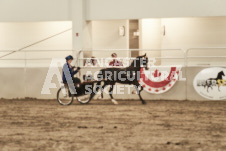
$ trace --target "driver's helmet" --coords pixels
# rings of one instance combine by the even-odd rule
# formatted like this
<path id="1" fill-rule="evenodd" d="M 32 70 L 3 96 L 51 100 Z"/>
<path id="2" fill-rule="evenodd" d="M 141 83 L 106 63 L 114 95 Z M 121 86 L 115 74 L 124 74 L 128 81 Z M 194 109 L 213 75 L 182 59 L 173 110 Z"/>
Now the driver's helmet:
<path id="1" fill-rule="evenodd" d="M 73 60 L 73 56 L 69 55 L 70 56 L 65 57 L 66 60 Z"/>

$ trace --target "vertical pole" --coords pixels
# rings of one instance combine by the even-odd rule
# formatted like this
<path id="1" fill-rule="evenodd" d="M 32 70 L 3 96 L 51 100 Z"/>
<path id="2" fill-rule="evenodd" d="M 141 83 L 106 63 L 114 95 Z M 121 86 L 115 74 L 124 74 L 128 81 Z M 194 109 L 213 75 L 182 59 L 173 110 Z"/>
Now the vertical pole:
<path id="1" fill-rule="evenodd" d="M 25 93 L 25 97 L 24 98 L 28 97 L 27 94 L 27 84 L 26 80 L 27 76 L 27 55 L 25 50 L 24 53 L 24 62 L 25 60 L 24 65 L 24 86 L 25 90 L 24 88 Z"/>
<path id="2" fill-rule="evenodd" d="M 72 23 L 72 43 L 73 55 L 77 58 L 80 56 L 77 56 L 79 51 L 83 49 L 84 47 L 84 41 L 83 43 L 84 35 L 84 29 L 86 25 L 85 11 L 85 0 L 70 0 L 70 8 L 71 8 L 70 12 Z M 81 55 L 83 55 L 82 53 Z"/>
<path id="3" fill-rule="evenodd" d="M 188 69 L 187 62 L 187 55 L 188 49 L 184 49 L 184 62 L 185 74 L 186 82 L 185 80 L 186 85 L 185 89 L 186 93 L 185 91 L 186 95 L 186 102 L 188 99 L 188 91 L 187 93 L 188 89 L 188 83 L 187 70 L 188 70 L 187 67 Z"/>

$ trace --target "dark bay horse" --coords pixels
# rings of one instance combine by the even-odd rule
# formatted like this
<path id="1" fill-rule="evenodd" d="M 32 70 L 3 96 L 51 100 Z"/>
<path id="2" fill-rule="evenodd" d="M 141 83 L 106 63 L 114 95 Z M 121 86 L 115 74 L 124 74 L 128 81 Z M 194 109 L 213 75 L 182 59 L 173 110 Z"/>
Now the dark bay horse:
<path id="1" fill-rule="evenodd" d="M 142 99 L 141 94 L 140 94 L 143 89 L 143 88 L 139 83 L 140 75 L 140 71 L 141 67 L 146 67 L 144 68 L 148 69 L 148 59 L 146 56 L 146 54 L 142 56 L 139 56 L 134 60 L 133 61 L 129 67 L 123 68 L 107 68 L 100 70 L 99 74 L 98 75 L 98 81 L 95 88 L 95 91 L 92 92 L 90 96 L 90 100 L 93 98 L 100 88 L 101 88 L 101 95 L 103 98 L 102 90 L 108 85 L 110 85 L 109 96 L 110 94 L 111 100 L 114 104 L 118 104 L 116 100 L 115 101 L 112 95 L 112 94 L 115 83 L 128 84 L 133 84 L 135 87 L 138 95 L 143 104 L 146 104 L 146 102 Z M 105 84 L 101 85 L 101 81 L 105 82 L 103 83 Z"/>
<path id="2" fill-rule="evenodd" d="M 224 72 L 222 71 L 220 72 L 219 72 L 216 78 L 210 78 L 206 80 L 206 85 L 205 83 L 204 88 L 207 87 L 207 92 L 209 92 L 208 88 L 209 89 L 210 86 L 212 90 L 213 88 L 212 89 L 213 81 L 215 81 L 218 86 L 218 91 L 220 91 L 220 86 L 224 84 L 223 76 L 225 76 Z"/>

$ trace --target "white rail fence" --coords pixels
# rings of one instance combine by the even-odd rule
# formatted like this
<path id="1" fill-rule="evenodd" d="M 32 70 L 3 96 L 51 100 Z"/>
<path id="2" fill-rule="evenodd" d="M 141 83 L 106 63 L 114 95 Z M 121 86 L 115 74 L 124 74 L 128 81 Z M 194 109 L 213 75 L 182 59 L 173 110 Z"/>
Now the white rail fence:
<path id="1" fill-rule="evenodd" d="M 77 57 L 74 63 L 77 66 L 85 67 L 86 61 L 91 59 L 93 55 L 97 61 L 107 62 L 111 60 L 111 53 L 117 53 L 120 60 L 127 60 L 126 65 L 137 56 L 142 55 L 146 53 L 150 60 L 155 60 L 155 66 L 176 65 L 181 65 L 185 67 L 190 66 L 226 66 L 226 47 L 202 47 L 198 48 L 190 48 L 185 50 L 183 49 L 147 49 L 109 49 L 81 50 L 77 52 L 72 50 L 23 50 L 16 52 L 14 50 L 0 50 L 0 62 L 0 67 L 47 67 L 50 65 L 52 58 L 63 58 L 69 54 L 73 54 Z M 11 52 L 15 52 L 5 57 L 1 57 Z"/>
<path id="2" fill-rule="evenodd" d="M 226 47 L 202 47 L 198 48 L 190 48 L 186 50 L 185 55 L 186 56 L 185 58 L 186 66 L 198 66 L 203 67 L 210 66 L 208 67 L 215 66 L 219 66 L 223 67 L 226 66 Z"/>
<path id="3" fill-rule="evenodd" d="M 0 67 L 25 67 L 23 68 L 30 67 L 49 67 L 50 64 L 53 58 L 63 58 L 69 54 L 73 54 L 73 51 L 71 50 L 21 50 L 10 55 L 0 58 Z M 13 51 L 7 50 L 9 51 L 4 50 L 0 50 L 0 57 L 11 52 L 15 52 Z"/>
<path id="4" fill-rule="evenodd" d="M 78 52 L 77 58 L 78 62 L 78 66 L 84 67 L 87 60 L 90 60 L 92 56 L 94 56 L 96 60 L 101 61 L 106 63 L 112 60 L 111 55 L 112 53 L 116 53 L 119 58 L 117 58 L 128 65 L 135 57 L 139 55 L 143 55 L 146 53 L 148 58 L 152 61 L 154 61 L 156 65 L 168 65 L 169 63 L 174 64 L 184 65 L 185 63 L 185 52 L 181 49 L 96 49 L 94 50 L 82 50 Z"/>
<path id="5" fill-rule="evenodd" d="M 92 71 L 96 71 L 104 67 L 85 67 L 85 61 L 91 59 L 92 56 L 94 56 L 98 59 L 104 58 L 102 59 L 110 58 L 112 53 L 117 53 L 119 57 L 124 58 L 128 58 L 130 62 L 134 57 L 138 55 L 143 55 L 145 52 L 149 58 L 156 58 L 156 66 L 171 66 L 178 65 L 182 66 L 183 74 L 183 78 L 188 79 L 185 81 L 181 81 L 168 93 L 156 96 L 152 95 L 152 99 L 163 99 L 167 98 L 185 100 L 192 100 L 196 99 L 201 100 L 202 98 L 196 94 L 192 87 L 192 82 L 195 74 L 196 74 L 202 69 L 206 67 L 218 66 L 221 67 L 226 67 L 226 48 L 206 48 L 191 48 L 186 50 L 182 49 L 118 49 L 96 50 L 82 50 L 77 52 L 72 50 L 22 50 L 18 52 L 12 54 L 5 57 L 0 58 L 0 65 L 1 71 L 4 77 L 8 78 L 7 71 L 8 72 L 12 72 L 15 76 L 15 73 L 20 80 L 18 81 L 15 79 L 13 83 L 11 77 L 9 77 L 9 82 L 6 80 L 0 82 L 4 83 L 7 82 L 6 88 L 2 89 L 2 94 L 6 94 L 10 97 L 14 95 L 17 97 L 31 97 L 44 98 L 48 97 L 40 94 L 48 69 L 53 58 L 59 58 L 64 59 L 66 55 L 72 54 L 77 57 L 73 63 L 77 66 L 81 66 L 82 68 L 81 73 L 84 74 L 88 70 Z M 4 51 L 0 51 L 0 56 L 1 56 L 13 51 L 2 50 Z M 15 92 L 11 94 L 6 90 L 15 88 Z M 18 88 L 22 91 L 19 94 Z M 55 93 L 53 93 L 53 98 L 55 97 Z M 150 98 L 149 95 L 146 95 L 147 98 Z M 16 83 L 17 87 L 14 86 Z M 18 94 L 16 93 L 18 90 Z"/>

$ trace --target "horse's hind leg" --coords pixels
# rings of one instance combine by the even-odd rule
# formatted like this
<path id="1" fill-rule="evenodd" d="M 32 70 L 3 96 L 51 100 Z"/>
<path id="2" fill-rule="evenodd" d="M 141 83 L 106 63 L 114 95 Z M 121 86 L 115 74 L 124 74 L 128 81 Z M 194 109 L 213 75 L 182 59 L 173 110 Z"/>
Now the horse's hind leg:
<path id="1" fill-rule="evenodd" d="M 137 86 L 136 84 L 135 87 L 140 99 L 142 102 L 142 104 L 146 104 L 146 103 L 141 96 L 140 92 L 143 90 L 143 87 L 140 85 Z M 141 87 L 141 90 L 139 90 L 139 87 Z"/>
<path id="2" fill-rule="evenodd" d="M 119 103 L 113 98 L 112 91 L 113 93 L 114 84 L 112 84 L 111 86 L 110 84 L 109 94 L 111 98 L 111 101 L 115 104 L 117 105 Z"/>
<path id="3" fill-rule="evenodd" d="M 90 96 L 89 100 L 93 100 L 91 99 L 95 96 L 95 92 L 92 92 L 90 95 Z"/>
<path id="4" fill-rule="evenodd" d="M 97 86 L 94 88 L 93 86 L 93 90 L 91 94 L 90 95 L 90 99 L 89 97 L 90 101 L 95 95 L 98 91 L 101 86 L 101 82 L 99 82 L 95 85 Z M 95 92 L 94 90 L 95 88 L 96 88 Z"/>

